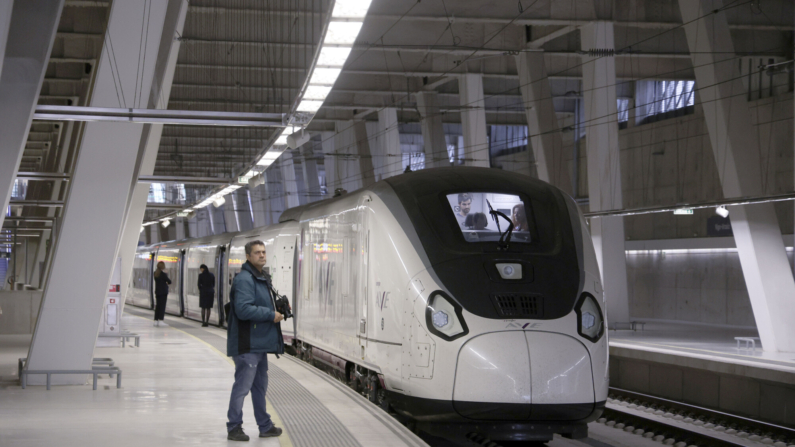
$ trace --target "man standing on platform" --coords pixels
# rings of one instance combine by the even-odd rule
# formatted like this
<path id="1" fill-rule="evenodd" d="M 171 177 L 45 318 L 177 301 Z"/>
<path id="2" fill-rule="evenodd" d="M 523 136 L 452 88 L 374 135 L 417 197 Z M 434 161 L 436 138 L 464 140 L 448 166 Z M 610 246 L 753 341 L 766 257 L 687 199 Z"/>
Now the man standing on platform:
<path id="1" fill-rule="evenodd" d="M 259 430 L 259 437 L 275 437 L 281 435 L 282 429 L 274 426 L 266 409 L 266 394 L 268 382 L 268 372 L 267 353 L 284 354 L 284 344 L 279 323 L 283 319 L 283 315 L 276 311 L 271 291 L 270 276 L 262 272 L 266 261 L 266 249 L 263 242 L 256 240 L 245 244 L 245 250 L 247 261 L 242 267 L 241 272 L 235 277 L 230 293 L 230 313 L 228 323 L 227 355 L 233 358 L 235 365 L 235 381 L 231 394 L 227 422 L 228 440 L 239 441 L 248 441 L 249 437 L 243 431 L 242 409 L 246 395 L 251 391 L 254 414 Z"/>

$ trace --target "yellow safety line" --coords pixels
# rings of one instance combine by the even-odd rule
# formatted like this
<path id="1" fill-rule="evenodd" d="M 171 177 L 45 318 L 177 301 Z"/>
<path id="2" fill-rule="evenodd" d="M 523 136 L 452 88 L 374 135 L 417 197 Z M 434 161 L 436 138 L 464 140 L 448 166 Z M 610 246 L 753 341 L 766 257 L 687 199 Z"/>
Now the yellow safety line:
<path id="1" fill-rule="evenodd" d="M 281 446 L 282 447 L 294 447 L 284 424 L 276 411 L 274 406 L 271 403 L 269 412 L 274 425 L 279 426 L 283 428 L 283 432 L 281 436 L 277 438 Z M 167 326 L 170 328 L 178 331 L 195 339 L 204 344 L 212 350 L 226 359 L 228 363 L 234 367 L 234 361 L 229 357 L 213 346 L 205 341 L 191 334 L 172 326 Z M 147 318 L 132 314 L 126 314 L 133 316 L 149 321 L 149 319 Z M 270 402 L 269 401 L 266 397 L 266 402 Z"/>

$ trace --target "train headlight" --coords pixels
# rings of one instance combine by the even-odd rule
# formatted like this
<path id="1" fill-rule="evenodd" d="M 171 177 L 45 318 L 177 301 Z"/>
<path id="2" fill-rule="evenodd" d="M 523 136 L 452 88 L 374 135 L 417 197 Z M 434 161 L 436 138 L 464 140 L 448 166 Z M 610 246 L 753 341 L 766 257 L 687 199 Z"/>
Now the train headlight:
<path id="1" fill-rule="evenodd" d="M 593 342 L 598 341 L 604 333 L 604 321 L 601 309 L 596 299 L 590 293 L 583 293 L 580 298 L 575 308 L 577 316 L 578 333 L 583 337 Z"/>
<path id="2" fill-rule="evenodd" d="M 432 292 L 426 308 L 426 324 L 431 333 L 445 340 L 450 341 L 454 340 L 468 333 L 468 329 L 463 318 L 461 306 L 450 298 L 440 291 Z"/>
<path id="3" fill-rule="evenodd" d="M 443 311 L 437 311 L 432 313 L 432 322 L 434 326 L 438 328 L 442 328 L 449 324 L 449 319 L 448 314 Z"/>

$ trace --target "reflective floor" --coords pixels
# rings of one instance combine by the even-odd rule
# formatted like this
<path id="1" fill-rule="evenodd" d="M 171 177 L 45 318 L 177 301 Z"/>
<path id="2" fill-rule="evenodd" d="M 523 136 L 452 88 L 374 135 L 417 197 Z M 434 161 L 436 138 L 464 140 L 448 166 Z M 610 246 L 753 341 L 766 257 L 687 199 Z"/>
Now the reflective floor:
<path id="1" fill-rule="evenodd" d="M 760 341 L 756 341 L 756 349 L 745 348 L 742 342 L 738 350 L 734 337 L 758 337 L 758 333 L 755 329 L 729 328 L 704 325 L 655 322 L 647 322 L 643 331 L 639 329 L 635 331 L 627 330 L 609 331 L 609 338 L 611 347 L 622 347 L 655 352 L 674 354 L 682 356 L 716 360 L 784 371 L 795 372 L 795 353 L 763 352 Z"/>
<path id="2" fill-rule="evenodd" d="M 109 446 L 240 445 L 226 440 L 225 422 L 234 369 L 229 359 L 217 349 L 225 344 L 225 331 L 215 328 L 201 328 L 199 323 L 166 316 L 166 326 L 153 327 L 150 319 L 134 315 L 147 313 L 130 309 L 123 318 L 124 328 L 141 335 L 141 348 L 128 347 L 96 348 L 94 357 L 111 357 L 123 371 L 123 389 L 115 389 L 115 380 L 102 375 L 96 392 L 90 386 L 55 386 L 49 392 L 42 386 L 32 386 L 22 391 L 16 378 L 17 358 L 26 356 L 30 336 L 2 336 L 0 355 L 0 446 Z M 419 439 L 397 423 L 377 414 L 379 410 L 354 403 L 346 393 L 296 360 L 284 357 L 278 360 L 271 356 L 268 409 L 277 425 L 286 429 L 282 438 L 258 439 L 249 397 L 244 406 L 244 430 L 261 446 L 292 446 L 321 445 L 318 441 L 326 437 L 329 445 L 345 445 L 379 446 L 425 445 Z M 300 420 L 295 415 L 317 415 L 318 420 Z M 294 403 L 289 399 L 297 394 L 303 396 L 302 403 Z"/>

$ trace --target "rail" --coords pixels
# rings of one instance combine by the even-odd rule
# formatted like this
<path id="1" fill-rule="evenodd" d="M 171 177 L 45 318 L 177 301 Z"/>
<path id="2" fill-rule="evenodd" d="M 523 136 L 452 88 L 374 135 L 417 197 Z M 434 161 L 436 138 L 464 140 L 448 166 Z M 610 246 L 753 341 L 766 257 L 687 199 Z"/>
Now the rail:
<path id="1" fill-rule="evenodd" d="M 703 445 L 745 445 L 745 440 L 774 445 L 790 445 L 795 439 L 795 429 L 771 423 L 675 401 L 616 388 L 610 388 L 610 396 L 608 408 L 602 418 L 606 424 L 612 418 L 616 426 L 620 423 L 640 424 L 651 427 L 657 424 L 665 424 L 668 432 L 686 436 L 690 439 L 698 438 Z M 689 424 L 693 429 L 682 428 Z M 736 438 L 737 444 L 731 441 Z"/>

